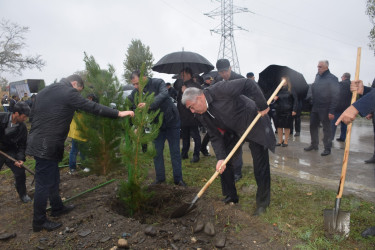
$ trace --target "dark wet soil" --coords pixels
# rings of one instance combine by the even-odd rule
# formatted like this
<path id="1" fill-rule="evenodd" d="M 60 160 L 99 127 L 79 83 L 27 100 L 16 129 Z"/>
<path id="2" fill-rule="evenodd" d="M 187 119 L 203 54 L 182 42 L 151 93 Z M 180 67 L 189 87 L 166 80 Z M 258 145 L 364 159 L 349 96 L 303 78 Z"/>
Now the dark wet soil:
<path id="1" fill-rule="evenodd" d="M 169 215 L 185 202 L 190 203 L 199 190 L 193 187 L 182 187 L 164 184 L 149 187 L 149 191 L 155 194 L 149 202 L 147 211 L 129 216 L 122 203 L 117 198 L 118 181 L 113 182 L 101 188 L 85 194 L 69 203 L 76 204 L 76 208 L 70 213 L 53 220 L 62 222 L 63 226 L 58 230 L 50 232 L 42 231 L 35 234 L 32 230 L 32 203 L 24 204 L 19 200 L 14 187 L 13 174 L 0 174 L 1 189 L 0 194 L 0 233 L 16 233 L 16 237 L 6 240 L 0 240 L 0 249 L 110 249 L 117 245 L 119 238 L 127 239 L 130 249 L 214 249 L 223 246 L 227 249 L 288 249 L 294 246 L 296 242 L 284 242 L 286 237 L 278 228 L 264 222 L 260 219 L 242 211 L 238 204 L 232 205 L 226 205 L 221 201 L 204 196 L 200 198 L 195 209 L 184 217 L 171 219 Z M 65 199 L 109 180 L 104 177 L 98 177 L 94 175 L 85 176 L 81 173 L 73 176 L 67 174 L 67 169 L 62 169 L 61 174 L 61 196 Z M 27 181 L 30 196 L 33 196 L 33 190 L 31 186 L 32 177 L 28 176 Z M 197 230 L 203 225 L 202 231 Z M 117 179 L 125 178 L 116 176 Z"/>

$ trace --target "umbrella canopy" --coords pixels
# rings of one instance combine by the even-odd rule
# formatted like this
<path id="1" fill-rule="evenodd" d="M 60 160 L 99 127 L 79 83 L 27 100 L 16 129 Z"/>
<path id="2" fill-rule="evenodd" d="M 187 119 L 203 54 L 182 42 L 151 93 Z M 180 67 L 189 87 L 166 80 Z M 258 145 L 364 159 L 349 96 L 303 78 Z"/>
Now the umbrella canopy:
<path id="1" fill-rule="evenodd" d="M 175 74 L 179 74 L 183 68 L 188 67 L 192 69 L 193 73 L 197 73 L 208 72 L 215 68 L 206 58 L 194 52 L 184 51 L 179 51 L 181 52 L 176 52 L 168 54 L 161 58 L 151 69 L 160 73 Z"/>
<path id="2" fill-rule="evenodd" d="M 270 65 L 259 74 L 259 78 L 258 85 L 262 90 L 266 98 L 270 97 L 280 82 L 282 77 L 288 77 L 290 81 L 292 86 L 292 90 L 295 91 L 299 99 L 304 99 L 308 91 L 309 87 L 307 83 L 302 74 L 286 66 L 274 65 Z"/>

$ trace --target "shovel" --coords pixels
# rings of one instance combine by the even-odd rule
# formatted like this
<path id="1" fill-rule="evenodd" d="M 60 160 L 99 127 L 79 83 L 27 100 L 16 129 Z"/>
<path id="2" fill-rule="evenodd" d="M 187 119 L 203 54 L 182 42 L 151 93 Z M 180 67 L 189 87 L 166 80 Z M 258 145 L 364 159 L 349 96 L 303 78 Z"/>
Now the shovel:
<path id="1" fill-rule="evenodd" d="M 4 152 L 0 150 L 0 154 L 1 154 L 11 160 L 15 162 L 18 161 L 12 157 Z M 30 169 L 29 168 L 22 164 L 21 166 L 27 171 L 31 174 L 35 176 L 35 172 L 34 172 Z"/>
<path id="2" fill-rule="evenodd" d="M 198 200 L 203 194 L 206 190 L 217 177 L 222 167 L 222 166 L 226 165 L 236 151 L 240 146 L 249 133 L 260 118 L 261 114 L 258 113 L 247 129 L 234 147 L 225 159 L 224 161 L 221 165 L 219 169 L 219 171 L 216 171 L 199 192 L 194 198 L 191 203 L 185 203 L 178 208 L 172 213 L 170 217 L 173 218 L 178 218 L 183 216 L 193 210 L 196 206 L 196 204 Z M 269 105 L 277 94 L 284 84 L 286 80 L 282 78 L 282 80 L 274 92 L 268 100 L 267 103 Z"/>
<path id="3" fill-rule="evenodd" d="M 349 153 L 352 123 L 347 126 L 347 132 L 345 144 L 345 148 L 343 160 L 342 169 L 339 185 L 338 193 L 336 197 L 335 206 L 333 209 L 326 209 L 323 211 L 324 221 L 324 228 L 328 234 L 328 236 L 332 236 L 338 234 L 347 237 L 349 236 L 350 226 L 350 212 L 340 210 L 340 204 L 343 192 L 346 174 Z M 355 80 L 359 80 L 359 74 L 361 51 L 361 47 L 359 47 L 357 51 L 357 56 L 356 69 Z M 352 104 L 356 101 L 357 93 L 356 91 L 353 91 L 351 103 Z"/>

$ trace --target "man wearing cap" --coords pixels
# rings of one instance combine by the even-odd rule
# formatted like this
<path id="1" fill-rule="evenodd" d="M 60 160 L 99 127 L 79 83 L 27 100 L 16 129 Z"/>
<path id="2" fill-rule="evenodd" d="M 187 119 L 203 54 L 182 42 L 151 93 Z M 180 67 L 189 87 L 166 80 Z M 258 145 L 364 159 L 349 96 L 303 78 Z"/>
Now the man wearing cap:
<path id="1" fill-rule="evenodd" d="M 211 86 L 213 82 L 214 79 L 213 78 L 211 75 L 207 74 L 208 75 L 203 75 L 203 78 L 204 82 L 201 86 L 203 87 L 201 88 L 206 88 Z"/>
<path id="2" fill-rule="evenodd" d="M 216 67 L 218 71 L 219 76 L 219 81 L 223 81 L 221 80 L 227 81 L 244 78 L 243 76 L 231 70 L 231 68 L 230 63 L 228 59 L 219 59 L 216 64 Z M 234 160 L 233 164 L 235 171 L 235 180 L 238 181 L 242 178 L 242 168 L 243 164 L 242 153 L 242 147 L 238 148 L 239 154 L 238 159 Z"/>
<path id="3" fill-rule="evenodd" d="M 247 72 L 246 78 L 251 79 L 255 81 L 255 77 L 253 72 L 249 72 L 248 74 Z"/>

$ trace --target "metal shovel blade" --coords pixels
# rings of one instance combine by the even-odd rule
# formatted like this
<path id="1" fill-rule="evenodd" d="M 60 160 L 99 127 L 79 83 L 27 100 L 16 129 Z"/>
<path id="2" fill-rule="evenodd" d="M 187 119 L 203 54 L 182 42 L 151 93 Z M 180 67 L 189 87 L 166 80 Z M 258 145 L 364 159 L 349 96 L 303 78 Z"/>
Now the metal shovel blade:
<path id="1" fill-rule="evenodd" d="M 334 208 L 332 209 L 326 209 L 323 211 L 324 219 L 324 227 L 326 231 L 329 235 L 336 235 L 338 234 L 347 237 L 349 236 L 350 228 L 350 213 L 345 211 L 338 210 L 338 211 Z"/>
<path id="2" fill-rule="evenodd" d="M 194 203 L 184 203 L 183 205 L 179 207 L 172 213 L 170 217 L 173 218 L 179 218 L 183 216 L 191 211 L 196 208 L 196 204 Z"/>

